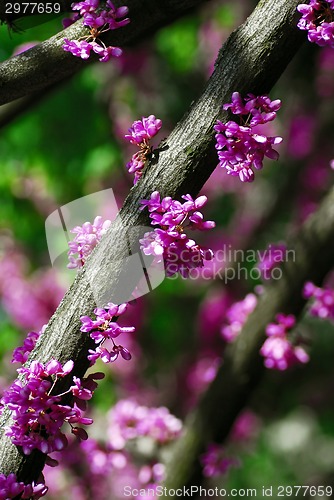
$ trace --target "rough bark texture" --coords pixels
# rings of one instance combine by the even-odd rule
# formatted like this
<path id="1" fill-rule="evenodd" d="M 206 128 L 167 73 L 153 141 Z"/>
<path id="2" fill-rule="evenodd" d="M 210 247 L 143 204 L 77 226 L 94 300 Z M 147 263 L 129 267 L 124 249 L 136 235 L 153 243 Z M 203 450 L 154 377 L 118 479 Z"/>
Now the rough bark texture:
<path id="1" fill-rule="evenodd" d="M 121 259 L 128 254 L 129 239 L 133 240 L 133 236 L 126 237 L 123 226 L 132 227 L 147 224 L 147 214 L 138 211 L 139 199 L 148 198 L 151 192 L 158 189 L 162 194 L 177 197 L 185 193 L 196 194 L 215 168 L 217 161 L 213 143 L 213 126 L 217 118 L 227 117 L 221 110 L 222 103 L 230 101 L 232 91 L 261 93 L 269 91 L 300 46 L 303 36 L 295 27 L 294 15 L 298 0 L 263 0 L 244 24 L 232 34 L 220 52 L 214 72 L 202 94 L 155 155 L 139 183 L 131 191 L 116 221 L 94 252 L 64 298 L 48 325 L 31 357 L 44 362 L 52 357 L 64 362 L 72 358 L 75 362 L 75 374 L 82 375 L 87 367 L 86 352 L 88 343 L 86 337 L 79 331 L 81 315 L 89 315 L 94 307 L 94 299 L 89 283 L 94 283 L 101 293 L 115 287 L 121 280 L 123 270 Z M 16 449 L 3 434 L 0 440 L 0 469 L 2 473 L 18 472 L 21 480 L 30 481 L 36 478 L 41 468 L 31 457 L 22 457 Z M 40 76 L 44 66 L 47 75 L 60 70 L 60 65 L 51 69 L 47 61 L 56 57 L 68 75 L 69 61 L 65 54 L 59 55 L 60 39 L 45 43 L 32 57 L 33 68 Z M 248 367 L 248 352 L 252 360 L 255 349 L 254 345 L 243 347 L 240 343 L 242 356 L 237 352 L 232 364 L 232 373 L 238 366 L 247 380 L 239 383 L 240 389 L 238 395 L 232 396 L 239 401 L 243 396 L 245 384 L 250 376 L 246 371 Z M 205 423 L 212 414 L 208 411 L 203 418 L 199 412 L 195 418 L 195 427 L 190 427 L 188 438 L 191 452 L 202 446 L 194 429 L 205 430 Z M 285 288 L 273 295 L 266 314 L 267 319 L 281 308 Z M 149 8 L 151 4 L 147 1 L 140 18 L 147 30 L 147 19 L 154 15 L 155 7 Z M 0 90 L 1 98 L 12 96 L 8 89 L 8 81 Z M 177 5 L 187 2 L 163 2 L 167 9 L 177 9 Z M 193 459 L 189 457 L 185 465 L 186 473 L 181 477 L 186 478 L 190 472 L 190 463 Z M 14 87 L 21 89 L 20 81 L 25 73 L 20 71 Z M 232 410 L 226 414 L 227 421 L 231 421 L 236 405 L 232 403 Z M 318 244 L 323 249 L 312 233 L 312 248 Z M 229 404 L 229 400 L 221 400 L 223 404 Z M 4 417 L 2 425 L 9 424 Z M 0 73 L 7 73 L 2 66 Z M 258 346 L 258 337 L 253 335 Z M 298 275 L 292 275 L 293 279 L 298 279 Z M 299 268 L 294 268 L 294 272 L 299 272 Z M 215 426 L 215 419 L 210 425 Z M 198 443 L 190 445 L 193 440 Z"/>
<path id="2" fill-rule="evenodd" d="M 60 32 L 48 40 L 31 49 L 0 64 L 0 105 L 7 103 L 16 99 L 44 89 L 74 74 L 98 58 L 93 56 L 87 61 L 82 60 L 63 50 L 62 46 L 64 38 L 74 40 L 87 35 L 88 31 L 79 20 L 67 29 Z M 118 5 L 126 4 L 129 8 L 130 24 L 122 28 L 107 33 L 100 38 L 107 44 L 123 47 L 142 39 L 146 36 L 150 36 L 158 29 L 165 25 L 170 23 L 193 8 L 209 1 L 210 0 L 165 0 L 160 2 L 148 0 L 128 0 L 124 2 L 114 2 Z"/>

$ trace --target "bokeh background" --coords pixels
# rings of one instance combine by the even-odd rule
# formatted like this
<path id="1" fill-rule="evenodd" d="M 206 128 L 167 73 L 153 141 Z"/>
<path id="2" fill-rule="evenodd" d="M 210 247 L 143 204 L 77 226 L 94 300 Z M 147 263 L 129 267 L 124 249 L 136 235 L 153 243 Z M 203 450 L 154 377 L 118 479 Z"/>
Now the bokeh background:
<path id="1" fill-rule="evenodd" d="M 121 58 L 106 64 L 90 65 L 79 74 L 35 99 L 24 113 L 18 112 L 8 124 L 4 118 L 12 103 L 0 109 L 0 328 L 0 384 L 4 389 L 15 376 L 15 367 L 11 363 L 11 351 L 22 343 L 27 331 L 39 331 L 55 310 L 65 290 L 61 275 L 51 267 L 45 239 L 45 218 L 58 207 L 83 196 L 112 187 L 120 207 L 133 184 L 125 166 L 134 151 L 122 138 L 134 120 L 152 113 L 163 120 L 163 127 L 153 145 L 168 135 L 193 100 L 197 98 L 210 75 L 220 46 L 234 28 L 243 22 L 254 6 L 254 2 L 212 1 L 196 12 L 162 29 L 149 40 L 126 50 Z M 152 447 L 138 438 L 127 444 L 126 461 L 110 450 L 110 437 L 113 433 L 110 413 L 119 400 L 130 400 L 147 407 L 165 406 L 178 418 L 183 420 L 213 377 L 224 356 L 225 343 L 220 330 L 229 323 L 227 312 L 233 303 L 261 290 L 261 281 L 250 278 L 224 282 L 218 275 L 209 280 L 166 279 L 155 291 L 131 305 L 124 322 L 136 325 L 136 333 L 127 341 L 134 358 L 129 362 L 119 360 L 111 366 L 99 366 L 106 374 L 90 405 L 90 413 L 96 422 L 88 431 L 95 445 L 79 454 L 74 443 L 57 469 L 46 468 L 45 475 L 50 488 L 47 498 L 104 500 L 122 498 L 122 485 L 132 484 L 143 487 L 153 480 L 145 466 L 151 466 L 159 455 L 168 452 L 161 443 Z M 236 249 L 264 250 L 270 243 L 284 242 L 317 207 L 334 180 L 329 161 L 333 158 L 334 108 L 334 51 L 305 44 L 269 96 L 282 99 L 282 106 L 271 132 L 283 137 L 279 162 L 268 161 L 253 184 L 244 184 L 218 167 L 201 192 L 210 199 L 204 211 L 207 219 L 214 219 L 218 226 L 202 240 L 214 250 L 229 246 Z M 282 373 L 269 370 L 236 423 L 229 440 L 221 452 L 231 463 L 224 474 L 206 479 L 208 485 L 222 485 L 226 488 L 259 488 L 275 485 L 331 485 L 334 481 L 334 429 L 333 408 L 334 372 L 334 328 L 330 321 L 311 318 L 306 312 L 297 329 L 307 340 L 310 363 Z M 8 60 L 21 44 L 43 41 L 61 29 L 60 18 L 34 27 L 29 26 L 21 33 L 9 33 L 5 25 L 0 28 L 0 61 Z M 250 271 L 256 261 L 246 263 Z M 109 212 L 102 206 L 105 218 Z"/>

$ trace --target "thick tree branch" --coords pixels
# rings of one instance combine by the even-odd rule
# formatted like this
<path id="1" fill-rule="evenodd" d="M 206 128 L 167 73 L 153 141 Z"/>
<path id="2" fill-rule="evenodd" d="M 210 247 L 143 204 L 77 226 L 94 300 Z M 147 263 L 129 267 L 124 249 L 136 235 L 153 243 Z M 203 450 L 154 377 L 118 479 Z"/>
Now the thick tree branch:
<path id="1" fill-rule="evenodd" d="M 294 15 L 298 0 L 263 0 L 244 24 L 232 34 L 220 52 L 214 72 L 198 101 L 190 109 L 155 156 L 137 185 L 131 191 L 123 206 L 119 216 L 87 262 L 54 314 L 30 358 L 44 362 L 56 357 L 61 363 L 73 358 L 77 375 L 81 376 L 87 367 L 86 352 L 88 345 L 86 337 L 80 331 L 80 315 L 90 315 L 95 305 L 90 282 L 109 300 L 113 299 L 109 292 L 121 283 L 124 270 L 123 258 L 128 255 L 128 241 L 136 242 L 132 234 L 127 236 L 123 226 L 131 228 L 148 223 L 147 214 L 138 211 L 139 200 L 148 197 L 156 188 L 165 196 L 179 197 L 184 193 L 196 194 L 215 168 L 217 160 L 213 142 L 213 125 L 218 117 L 226 119 L 227 115 L 221 111 L 222 103 L 230 101 L 232 91 L 239 91 L 243 94 L 250 92 L 257 94 L 269 91 L 284 70 L 299 47 L 303 38 L 300 32 L 295 27 Z M 21 480 L 30 481 L 38 476 L 41 467 L 32 459 L 22 456 L 3 434 L 0 441 L 0 469 L 2 473 L 18 472 Z M 41 52 L 47 57 L 46 46 Z M 9 424 L 4 417 L 1 425 Z M 36 58 L 36 70 L 40 73 Z M 173 2 L 165 2 L 171 7 Z"/>
<path id="2" fill-rule="evenodd" d="M 62 47 L 64 38 L 77 39 L 87 35 L 88 31 L 79 20 L 73 25 L 33 48 L 0 64 L 0 105 L 41 90 L 72 75 L 92 62 L 97 61 L 97 57 L 91 57 L 87 62 L 64 51 Z M 132 44 L 145 37 L 150 36 L 160 28 L 187 13 L 190 9 L 203 4 L 203 0 L 166 0 L 159 2 L 148 0 L 126 0 L 126 4 L 129 8 L 130 24 L 122 28 L 106 33 L 102 38 L 106 44 L 123 47 Z"/>

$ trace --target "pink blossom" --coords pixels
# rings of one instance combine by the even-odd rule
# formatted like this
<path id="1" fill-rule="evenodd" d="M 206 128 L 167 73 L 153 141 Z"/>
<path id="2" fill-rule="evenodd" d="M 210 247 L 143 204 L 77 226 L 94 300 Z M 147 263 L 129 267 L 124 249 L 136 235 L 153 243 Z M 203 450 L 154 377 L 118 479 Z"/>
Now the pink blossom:
<path id="1" fill-rule="evenodd" d="M 140 120 L 136 120 L 128 130 L 129 133 L 124 136 L 127 141 L 134 145 L 139 147 L 139 150 L 132 157 L 130 161 L 127 165 L 128 171 L 135 174 L 134 181 L 135 185 L 140 178 L 143 170 L 152 152 L 152 147 L 150 144 L 150 140 L 158 133 L 162 126 L 162 121 L 151 114 L 150 116 L 144 117 Z"/>
<path id="2" fill-rule="evenodd" d="M 312 303 L 309 309 L 310 315 L 323 319 L 329 319 L 334 321 L 334 290 L 331 288 L 321 288 L 316 286 L 311 282 L 307 282 L 304 286 L 303 294 L 306 299 L 312 299 Z"/>
<path id="3" fill-rule="evenodd" d="M 86 222 L 81 226 L 77 226 L 70 231 L 76 235 L 74 239 L 68 243 L 69 247 L 68 255 L 69 257 L 69 263 L 67 267 L 70 269 L 78 269 L 83 266 L 87 258 L 91 253 L 95 247 L 100 241 L 102 237 L 110 226 L 112 221 L 108 220 L 103 220 L 101 216 L 97 216 L 94 220 L 93 224 Z"/>
<path id="4" fill-rule="evenodd" d="M 80 319 L 82 323 L 81 330 L 83 332 L 88 333 L 98 346 L 95 350 L 89 349 L 88 354 L 88 358 L 93 365 L 99 358 L 105 363 L 115 362 L 119 355 L 126 360 L 131 360 L 131 354 L 128 349 L 120 345 L 116 345 L 114 341 L 119 335 L 135 332 L 135 327 L 120 326 L 115 319 L 122 315 L 126 312 L 128 304 L 117 305 L 113 303 L 108 303 L 106 308 L 94 308 L 95 320 L 87 316 L 82 316 Z M 110 350 L 104 347 L 100 344 L 109 339 L 112 341 L 113 348 Z"/>
<path id="5" fill-rule="evenodd" d="M 301 4 L 297 6 L 297 10 L 302 14 L 302 16 L 297 25 L 299 29 L 307 31 L 308 40 L 321 46 L 328 46 L 332 48 L 334 47 L 334 4 L 333 0 L 329 0 L 325 1 L 321 0 L 310 0 L 309 4 Z"/>
<path id="6" fill-rule="evenodd" d="M 271 279 L 274 275 L 274 271 L 279 265 L 279 263 L 286 261 L 287 250 L 287 246 L 282 243 L 280 244 L 271 244 L 263 251 L 259 253 L 259 261 L 257 266 L 261 273 L 262 279 L 267 280 Z"/>
<path id="7" fill-rule="evenodd" d="M 297 341 L 293 344 L 288 336 L 289 332 L 294 326 L 296 321 L 293 315 L 278 314 L 276 317 L 276 323 L 271 323 L 267 325 L 266 332 L 267 336 L 268 336 L 260 350 L 260 354 L 265 358 L 264 363 L 266 367 L 270 369 L 285 370 L 296 364 L 305 363 L 309 362 L 309 357 L 305 350 L 301 347 Z"/>
<path id="8" fill-rule="evenodd" d="M 161 226 L 152 231 L 144 234 L 144 238 L 140 240 L 141 248 L 146 255 L 152 255 L 157 263 L 164 261 L 167 276 L 171 276 L 179 272 L 185 278 L 189 277 L 190 270 L 204 265 L 204 260 L 211 260 L 213 256 L 211 249 L 205 249 L 188 237 L 185 231 L 187 229 L 204 231 L 209 230 L 215 227 L 214 221 L 204 221 L 204 216 L 198 209 L 202 207 L 206 204 L 207 200 L 206 196 L 201 196 L 194 200 L 189 194 L 181 196 L 185 200 L 184 204 L 170 197 L 166 197 L 162 199 L 159 192 L 155 191 L 148 200 L 141 200 L 142 209 L 147 207 L 150 214 L 151 224 Z"/>
<path id="9" fill-rule="evenodd" d="M 232 94 L 232 102 L 222 106 L 225 110 L 230 109 L 232 113 L 239 116 L 240 124 L 235 121 L 229 121 L 223 124 L 219 119 L 214 127 L 216 133 L 216 148 L 218 153 L 219 163 L 221 167 L 225 168 L 228 174 L 234 176 L 239 176 L 240 180 L 244 182 L 252 182 L 254 179 L 254 173 L 253 169 L 262 169 L 264 157 L 277 160 L 279 156 L 278 152 L 272 147 L 282 142 L 282 137 L 267 137 L 266 135 L 258 133 L 258 126 L 269 122 L 275 119 L 276 115 L 276 111 L 280 108 L 281 104 L 280 100 L 271 101 L 268 96 L 256 96 L 249 94 L 243 99 L 237 91 Z"/>
<path id="10" fill-rule="evenodd" d="M 200 458 L 201 463 L 203 468 L 203 475 L 207 477 L 215 477 L 226 474 L 231 467 L 235 467 L 239 465 L 239 461 L 234 458 L 228 457 L 226 456 L 224 448 L 216 444 L 212 443 L 208 445 L 207 450 Z"/>
<path id="11" fill-rule="evenodd" d="M 226 342 L 233 342 L 239 334 L 249 315 L 255 308 L 257 304 L 257 298 L 255 294 L 248 294 L 242 301 L 236 302 L 229 308 L 226 314 L 226 318 L 228 322 L 227 325 L 222 327 L 221 332 L 222 336 Z"/>

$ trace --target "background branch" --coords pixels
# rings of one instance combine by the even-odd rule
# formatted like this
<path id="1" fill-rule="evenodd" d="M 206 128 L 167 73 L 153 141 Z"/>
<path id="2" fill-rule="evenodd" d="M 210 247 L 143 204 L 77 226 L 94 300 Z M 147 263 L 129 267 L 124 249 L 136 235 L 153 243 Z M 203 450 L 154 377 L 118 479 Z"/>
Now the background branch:
<path id="1" fill-rule="evenodd" d="M 202 398 L 199 405 L 187 419 L 184 436 L 177 442 L 172 453 L 172 459 L 167 468 L 167 479 L 165 485 L 168 489 L 197 484 L 201 479 L 200 465 L 197 460 L 198 455 L 203 452 L 206 444 L 210 442 L 222 442 L 227 436 L 240 410 L 244 407 L 264 372 L 263 357 L 259 356 L 259 351 L 266 337 L 265 332 L 266 325 L 274 320 L 275 315 L 279 312 L 292 313 L 298 315 L 302 312 L 305 304 L 302 294 L 304 282 L 310 280 L 319 285 L 327 273 L 333 268 L 334 232 L 334 189 L 332 189 L 316 213 L 305 222 L 297 236 L 288 242 L 288 248 L 295 250 L 295 259 L 286 262 L 282 268 L 283 278 L 266 287 L 264 294 L 260 296 L 257 307 L 248 319 L 236 341 L 225 352 L 224 360 L 214 380 Z"/>
<path id="2" fill-rule="evenodd" d="M 62 46 L 64 38 L 77 39 L 87 35 L 87 29 L 82 24 L 81 19 L 67 29 L 60 32 L 46 41 L 0 64 L 0 105 L 41 90 L 72 75 L 89 64 L 99 59 L 93 56 L 87 62 L 63 50 Z M 148 0 L 126 0 L 126 4 L 129 8 L 130 24 L 120 29 L 108 32 L 101 38 L 107 44 L 121 47 L 132 44 L 152 34 L 160 28 L 180 17 L 196 6 L 203 4 L 203 0 L 166 0 L 159 2 Z"/>
<path id="3" fill-rule="evenodd" d="M 65 296 L 40 339 L 31 357 L 44 363 L 53 357 L 63 363 L 72 358 L 75 363 L 75 375 L 82 376 L 87 367 L 87 337 L 80 332 L 80 315 L 90 315 L 94 307 L 94 298 L 90 284 L 111 300 L 109 292 L 121 283 L 124 270 L 122 260 L 128 254 L 128 242 L 137 240 L 133 234 L 127 236 L 124 227 L 132 228 L 148 223 L 147 214 L 138 211 L 140 199 L 147 198 L 157 188 L 163 196 L 179 197 L 185 193 L 196 194 L 211 174 L 217 163 L 213 134 L 213 126 L 217 118 L 227 119 L 227 114 L 222 112 L 222 103 L 230 101 L 232 91 L 239 91 L 243 94 L 250 92 L 261 94 L 270 90 L 300 46 L 303 36 L 295 26 L 294 16 L 298 0 L 263 0 L 244 24 L 234 32 L 223 46 L 216 63 L 216 67 L 201 96 L 179 123 L 146 169 L 141 180 L 131 191 L 118 217 L 91 256 Z M 30 481 L 36 479 L 40 470 L 40 464 L 36 464 L 33 457 L 23 457 L 3 434 L 0 441 L 0 469 L 2 473 L 17 472 L 20 480 Z M 57 51 L 60 43 L 46 42 L 40 50 L 44 61 L 59 55 Z M 143 6 L 141 19 L 145 27 L 150 14 Z M 43 70 L 38 63 L 39 57 L 33 56 L 36 71 L 40 74 Z M 7 413 L 2 420 L 2 426 L 9 424 Z M 170 9 L 177 2 L 166 2 Z M 47 53 L 49 47 L 51 51 L 50 58 Z M 67 54 L 62 54 L 63 62 Z"/>

